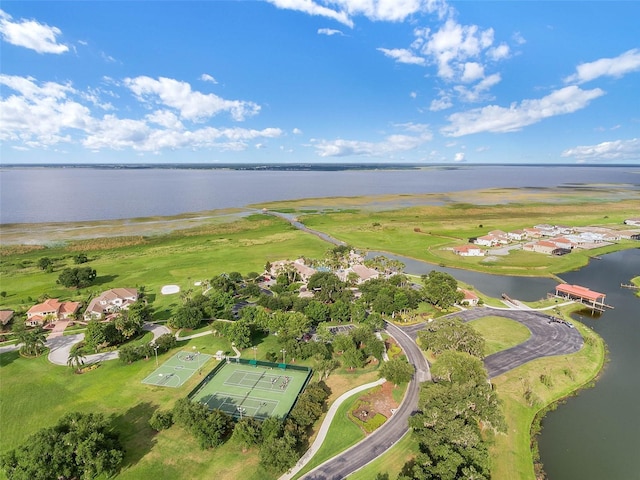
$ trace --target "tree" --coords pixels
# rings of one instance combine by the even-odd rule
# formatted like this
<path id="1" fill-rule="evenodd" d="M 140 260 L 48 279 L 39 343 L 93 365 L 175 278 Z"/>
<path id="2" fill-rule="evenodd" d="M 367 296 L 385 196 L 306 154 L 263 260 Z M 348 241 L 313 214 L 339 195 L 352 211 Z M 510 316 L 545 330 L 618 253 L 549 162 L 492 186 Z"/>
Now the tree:
<path id="1" fill-rule="evenodd" d="M 39 326 L 32 329 L 27 329 L 25 323 L 18 321 L 13 324 L 12 330 L 16 339 L 18 344 L 22 344 L 20 351 L 24 354 L 30 356 L 37 356 L 45 351 L 46 334 L 43 328 Z"/>
<path id="2" fill-rule="evenodd" d="M 343 367 L 348 368 L 352 370 L 356 368 L 361 368 L 364 366 L 366 358 L 364 352 L 353 345 L 345 350 L 344 351 L 341 360 Z"/>
<path id="3" fill-rule="evenodd" d="M 427 324 L 423 330 L 418 335 L 423 349 L 430 349 L 437 355 L 446 350 L 454 350 L 468 353 L 482 359 L 485 343 L 483 338 L 480 334 L 467 324 L 456 318 L 451 318 L 443 317 Z"/>
<path id="4" fill-rule="evenodd" d="M 309 278 L 308 285 L 309 290 L 314 291 L 314 298 L 325 303 L 333 303 L 340 295 L 344 291 L 345 285 L 333 272 L 316 272 Z"/>
<path id="5" fill-rule="evenodd" d="M 71 368 L 75 368 L 77 372 L 83 364 L 84 366 L 84 357 L 80 351 L 76 348 L 72 348 L 70 352 L 69 357 L 67 361 L 67 365 Z"/>
<path id="6" fill-rule="evenodd" d="M 235 343 L 236 347 L 240 349 L 243 349 L 251 346 L 251 329 L 248 323 L 242 320 L 239 320 L 234 322 L 228 323 L 224 333 L 224 335 L 230 342 Z"/>
<path id="7" fill-rule="evenodd" d="M 101 414 L 68 413 L 54 426 L 43 429 L 32 435 L 21 445 L 0 457 L 0 465 L 9 479 L 29 479 L 38 480 L 67 478 L 90 479 L 103 475 L 107 477 L 116 473 L 124 457 L 124 452 L 117 435 Z"/>
<path id="8" fill-rule="evenodd" d="M 59 276 L 57 282 L 58 283 L 66 287 L 84 288 L 90 285 L 96 277 L 96 271 L 89 267 L 83 267 L 81 268 L 66 268 Z"/>
<path id="9" fill-rule="evenodd" d="M 414 372 L 414 367 L 406 361 L 405 357 L 396 357 L 384 363 L 380 366 L 379 374 L 381 378 L 385 378 L 396 385 L 410 381 L 412 379 Z"/>
<path id="10" fill-rule="evenodd" d="M 87 325 L 85 332 L 85 344 L 97 352 L 102 345 L 106 343 L 105 324 L 99 322 L 95 320 L 91 320 Z"/>
<path id="11" fill-rule="evenodd" d="M 173 415 L 171 411 L 161 410 L 156 410 L 152 415 L 149 421 L 149 425 L 155 430 L 159 432 L 159 431 L 164 430 L 170 428 L 173 424 Z"/>
<path id="12" fill-rule="evenodd" d="M 41 257 L 38 261 L 37 263 L 38 267 L 42 270 L 47 270 L 51 267 L 53 266 L 53 261 L 48 257 Z"/>
<path id="13" fill-rule="evenodd" d="M 232 420 L 230 416 L 219 410 L 214 410 L 210 411 L 205 405 L 198 402 L 192 402 L 187 398 L 181 398 L 176 403 L 172 412 L 175 423 L 181 425 L 194 435 L 203 449 L 215 447 L 221 445 L 232 430 Z"/>
<path id="14" fill-rule="evenodd" d="M 251 417 L 244 417 L 236 423 L 231 438 L 242 446 L 242 451 L 244 452 L 252 446 L 259 444 L 262 439 L 261 425 L 257 420 Z"/>
<path id="15" fill-rule="evenodd" d="M 351 336 L 346 334 L 338 334 L 334 336 L 332 343 L 334 351 L 339 352 L 344 352 L 350 348 L 355 348 L 355 345 Z"/>
<path id="16" fill-rule="evenodd" d="M 121 310 L 118 314 L 114 321 L 115 326 L 125 339 L 128 339 L 140 333 L 144 324 L 145 323 L 150 321 L 152 317 L 150 308 L 144 301 L 137 301 L 129 306 L 128 310 Z"/>
<path id="17" fill-rule="evenodd" d="M 457 282 L 453 276 L 443 272 L 439 272 L 434 270 L 427 275 L 422 277 L 424 284 L 423 291 L 424 295 L 428 302 L 433 304 L 443 309 L 448 308 L 459 302 L 464 298 L 464 294 L 458 290 Z"/>
<path id="18" fill-rule="evenodd" d="M 304 313 L 309 319 L 312 323 L 312 325 L 317 325 L 320 323 L 328 321 L 330 317 L 331 313 L 331 307 L 317 300 L 312 300 L 304 309 Z"/>
<path id="19" fill-rule="evenodd" d="M 87 255 L 83 253 L 81 253 L 73 257 L 73 259 L 75 264 L 81 264 L 86 263 L 89 261 Z"/>
<path id="20" fill-rule="evenodd" d="M 264 442 L 260 451 L 260 463 L 268 470 L 276 472 L 284 472 L 295 464 L 299 455 L 297 454 L 296 449 L 297 440 L 295 436 L 286 431 L 282 436 L 275 438 L 268 442 Z"/>

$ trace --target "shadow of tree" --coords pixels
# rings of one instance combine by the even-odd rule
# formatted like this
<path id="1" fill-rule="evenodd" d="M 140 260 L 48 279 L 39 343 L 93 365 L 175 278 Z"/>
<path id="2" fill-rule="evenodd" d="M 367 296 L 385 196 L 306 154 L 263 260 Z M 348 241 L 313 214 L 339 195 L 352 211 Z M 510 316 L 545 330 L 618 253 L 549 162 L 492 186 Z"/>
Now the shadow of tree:
<path id="1" fill-rule="evenodd" d="M 117 278 L 118 278 L 118 275 L 98 275 L 94 280 L 91 285 L 92 287 L 94 286 L 98 286 L 108 284 L 112 282 Z"/>
<path id="2" fill-rule="evenodd" d="M 9 351 L 11 352 L 6 352 L 0 355 L 0 366 L 6 366 L 13 362 L 14 361 L 20 357 L 18 356 L 20 356 L 18 351 Z"/>
<path id="3" fill-rule="evenodd" d="M 122 466 L 123 468 L 134 465 L 150 451 L 156 442 L 155 437 L 156 431 L 151 428 L 149 424 L 149 420 L 158 407 L 150 403 L 140 403 L 127 410 L 124 414 L 118 415 L 113 418 L 113 423 L 117 430 L 126 453 Z"/>

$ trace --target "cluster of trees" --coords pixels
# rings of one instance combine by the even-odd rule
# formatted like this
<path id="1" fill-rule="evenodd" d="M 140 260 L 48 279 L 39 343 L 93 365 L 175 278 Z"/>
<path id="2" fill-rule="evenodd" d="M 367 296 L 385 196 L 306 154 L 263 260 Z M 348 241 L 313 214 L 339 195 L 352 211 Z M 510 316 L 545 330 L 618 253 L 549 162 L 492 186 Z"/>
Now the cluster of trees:
<path id="1" fill-rule="evenodd" d="M 158 431 L 169 428 L 175 423 L 192 433 L 202 449 L 215 448 L 231 438 L 245 451 L 259 445 L 261 464 L 272 472 L 282 472 L 293 466 L 307 446 L 309 429 L 326 410 L 326 401 L 332 391 L 322 382 L 309 384 L 299 397 L 295 406 L 286 420 L 270 417 L 262 421 L 248 416 L 234 422 L 232 417 L 219 410 L 209 410 L 203 403 L 189 401 L 188 397 L 178 400 L 171 411 L 157 410 L 152 416 L 149 423 L 152 428 Z"/>
<path id="2" fill-rule="evenodd" d="M 464 294 L 458 290 L 457 282 L 454 277 L 446 273 L 433 270 L 427 275 L 421 277 L 424 284 L 423 291 L 424 299 L 430 303 L 437 306 L 442 309 L 446 309 L 460 302 L 464 299 Z"/>
<path id="3" fill-rule="evenodd" d="M 404 312 L 409 309 L 415 309 L 423 298 L 421 291 L 412 287 L 406 276 L 402 274 L 392 276 L 388 279 L 373 279 L 366 282 L 359 287 L 362 293 L 362 299 L 370 310 L 381 314 L 390 315 Z"/>
<path id="4" fill-rule="evenodd" d="M 124 457 L 124 451 L 116 433 L 101 414 L 68 413 L 55 426 L 43 429 L 32 435 L 21 445 L 0 457 L 0 466 L 10 480 L 91 479 L 102 475 L 110 476 L 116 473 L 120 466 Z"/>
<path id="5" fill-rule="evenodd" d="M 409 382 L 412 378 L 414 373 L 414 369 L 413 365 L 409 364 L 404 356 L 397 356 L 382 364 L 379 370 L 379 374 L 380 378 L 384 378 L 388 381 L 393 382 L 396 386 L 402 383 Z"/>
<path id="6" fill-rule="evenodd" d="M 427 326 L 427 330 L 419 334 L 424 348 L 431 348 L 438 356 L 431 369 L 434 382 L 422 384 L 418 409 L 418 413 L 411 417 L 409 422 L 419 446 L 419 455 L 405 465 L 398 480 L 421 479 L 432 479 L 453 480 L 459 478 L 490 479 L 490 470 L 487 440 L 494 432 L 504 432 L 506 427 L 499 401 L 489 381 L 481 359 L 483 340 L 475 331 L 458 320 L 440 319 Z"/>
<path id="7" fill-rule="evenodd" d="M 368 358 L 373 356 L 376 360 L 381 361 L 385 350 L 384 342 L 378 339 L 375 335 L 373 330 L 370 326 L 363 324 L 351 329 L 348 333 L 341 333 L 334 336 L 329 333 L 325 338 L 324 327 L 319 329 L 319 335 L 321 339 L 329 340 L 333 351 L 340 354 L 340 362 L 344 368 L 352 369 L 364 367 Z"/>
<path id="8" fill-rule="evenodd" d="M 161 354 L 175 347 L 177 343 L 175 336 L 169 333 L 162 335 L 156 339 L 154 343 L 139 345 L 124 345 L 119 350 L 119 359 L 124 363 L 130 364 L 138 360 L 151 358 L 150 357 L 155 354 Z"/>
<path id="9" fill-rule="evenodd" d="M 417 334 L 424 349 L 430 349 L 436 356 L 447 350 L 453 350 L 467 353 L 479 358 L 484 358 L 485 339 L 469 325 L 456 318 L 448 318 L 444 317 L 436 320 L 427 324 L 423 330 Z"/>
<path id="10" fill-rule="evenodd" d="M 143 328 L 144 323 L 150 321 L 152 316 L 151 308 L 143 301 L 140 300 L 130 305 L 128 309 L 119 311 L 113 321 L 109 322 L 102 322 L 95 320 L 90 321 L 87 325 L 84 342 L 88 347 L 96 352 L 107 347 L 119 345 L 141 333 Z"/>
<path id="11" fill-rule="evenodd" d="M 46 341 L 46 332 L 40 325 L 32 329 L 28 329 L 23 321 L 13 321 L 12 331 L 17 342 L 21 344 L 20 352 L 25 355 L 30 356 L 37 356 L 43 353 L 46 349 L 45 343 Z"/>
<path id="12" fill-rule="evenodd" d="M 96 270 L 89 267 L 76 267 L 74 268 L 65 268 L 59 276 L 57 282 L 57 283 L 66 287 L 83 288 L 92 284 L 96 277 Z"/>
<path id="13" fill-rule="evenodd" d="M 212 287 L 206 295 L 198 294 L 191 297 L 186 297 L 182 306 L 178 308 L 175 314 L 168 322 L 168 326 L 175 329 L 184 328 L 197 328 L 203 320 L 214 318 L 233 319 L 232 309 L 235 302 L 232 293 L 227 291 Z"/>

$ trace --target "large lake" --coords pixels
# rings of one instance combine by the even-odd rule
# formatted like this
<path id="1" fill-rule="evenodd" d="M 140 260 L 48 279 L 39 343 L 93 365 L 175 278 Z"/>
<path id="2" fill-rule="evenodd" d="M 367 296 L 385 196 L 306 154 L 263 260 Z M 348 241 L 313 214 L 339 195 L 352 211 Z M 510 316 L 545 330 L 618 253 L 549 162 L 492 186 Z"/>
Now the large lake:
<path id="1" fill-rule="evenodd" d="M 640 187 L 640 167 L 588 167 L 461 166 L 454 168 L 428 168 L 416 170 L 308 171 L 250 171 L 211 169 L 0 168 L 0 223 L 59 222 L 173 215 L 183 213 L 237 207 L 268 201 L 315 197 L 438 193 L 501 187 L 507 188 L 584 187 L 589 185 L 624 184 L 637 191 Z M 581 479 L 638 479 L 640 443 L 640 364 L 636 351 L 640 341 L 640 302 L 631 291 L 618 287 L 640 273 L 640 249 L 605 256 L 584 269 L 560 275 L 564 280 L 584 285 L 607 294 L 608 303 L 616 306 L 616 310 L 608 310 L 599 320 L 581 319 L 603 336 L 611 351 L 611 360 L 595 388 L 585 391 L 548 416 L 540 442 L 542 459 L 552 480 Z M 502 277 L 450 270 L 451 274 L 493 296 L 505 291 L 511 296 L 525 300 L 541 299 L 556 283 L 550 280 Z M 434 267 L 407 260 L 407 270 L 424 274 Z"/>
<path id="2" fill-rule="evenodd" d="M 630 184 L 631 188 L 640 189 L 640 168 L 631 166 L 619 167 L 537 166 L 458 166 L 395 170 L 391 169 L 331 171 L 321 170 L 296 171 L 158 168 L 126 169 L 113 168 L 9 167 L 0 168 L 0 224 L 103 220 L 155 216 L 168 216 L 182 213 L 238 207 L 260 202 L 314 197 L 437 193 L 500 187 L 511 188 L 568 186 L 595 184 Z"/>

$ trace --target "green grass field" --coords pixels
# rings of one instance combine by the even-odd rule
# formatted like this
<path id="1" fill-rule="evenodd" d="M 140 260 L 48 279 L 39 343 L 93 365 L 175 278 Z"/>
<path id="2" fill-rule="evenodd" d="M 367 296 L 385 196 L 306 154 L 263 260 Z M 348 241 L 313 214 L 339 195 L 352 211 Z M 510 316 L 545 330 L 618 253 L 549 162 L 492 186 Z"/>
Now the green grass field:
<path id="1" fill-rule="evenodd" d="M 160 236 L 106 237 L 41 247 L 4 245 L 0 249 L 0 273 L 4 295 L 1 307 L 24 312 L 44 294 L 65 299 L 83 300 L 112 287 L 144 287 L 156 320 L 166 320 L 181 302 L 180 295 L 160 295 L 162 285 L 174 284 L 197 291 L 193 283 L 226 272 L 261 272 L 266 261 L 296 257 L 322 258 L 330 246 L 314 236 L 295 230 L 286 221 L 255 214 L 232 223 L 203 224 L 191 229 Z M 125 465 L 117 478 L 143 480 L 202 478 L 260 480 L 274 478 L 260 468 L 257 448 L 244 453 L 232 442 L 203 453 L 189 434 L 176 427 L 156 434 L 147 424 L 156 408 L 168 409 L 197 385 L 199 377 L 192 377 L 179 389 L 145 385 L 140 382 L 156 368 L 153 359 L 125 365 L 117 361 L 107 362 L 94 370 L 78 376 L 69 368 L 51 365 L 44 356 L 27 360 L 16 353 L 1 354 L 0 449 L 1 453 L 25 441 L 28 436 L 43 427 L 52 425 L 69 411 L 100 412 L 110 416 L 121 435 L 126 450 Z M 501 274 L 550 275 L 586 264 L 589 255 L 598 255 L 614 249 L 636 247 L 637 242 L 554 258 L 522 252 L 491 264 L 454 256 L 442 248 L 466 242 L 468 237 L 483 234 L 492 229 L 508 230 L 550 221 L 572 225 L 620 225 L 624 218 L 637 212 L 637 200 L 613 193 L 565 194 L 544 191 L 537 196 L 502 189 L 489 192 L 462 192 L 455 197 L 457 203 L 447 203 L 446 196 L 427 197 L 421 205 L 399 210 L 399 196 L 379 199 L 379 203 L 389 202 L 385 208 L 371 208 L 374 199 L 350 199 L 343 211 L 336 211 L 342 199 L 315 199 L 313 208 L 303 201 L 289 204 L 293 212 L 307 211 L 301 219 L 308 225 L 361 248 L 383 250 L 437 263 Z M 493 449 L 493 479 L 533 478 L 528 434 L 531 420 L 539 408 L 523 405 L 521 378 L 529 378 L 532 385 L 541 372 L 548 372 L 554 379 L 554 387 L 535 386 L 542 405 L 564 396 L 591 379 L 602 365 L 605 350 L 596 336 L 593 344 L 572 356 L 538 360 L 495 379 L 494 383 L 505 405 L 511 435 L 499 436 Z M 98 276 L 95 285 L 81 290 L 63 288 L 55 283 L 63 267 L 73 267 L 73 256 L 80 252 L 86 253 Z M 331 400 L 356 385 L 370 381 L 378 375 L 373 367 L 358 373 L 337 369 L 327 381 L 333 391 Z M 210 335 L 186 342 L 179 347 L 210 353 L 232 350 L 224 338 Z M 487 328 L 500 334 L 488 341 L 489 349 L 505 348 L 524 335 L 511 325 L 502 325 Z M 259 360 L 275 346 L 275 337 L 257 339 Z M 54 273 L 38 270 L 37 260 L 45 256 L 54 260 Z M 396 459 L 380 458 L 394 472 L 402 457 L 413 455 L 409 448 Z M 564 372 L 563 361 L 571 364 L 572 380 Z M 328 205 L 332 211 L 319 216 L 321 205 Z M 162 362 L 176 351 L 158 356 Z"/>
<path id="2" fill-rule="evenodd" d="M 515 346 L 525 341 L 530 337 L 531 333 L 526 327 L 518 322 L 502 317 L 492 316 L 488 316 L 468 323 L 473 328 L 485 338 L 485 346 L 484 355 L 487 356 L 492 354 Z"/>

